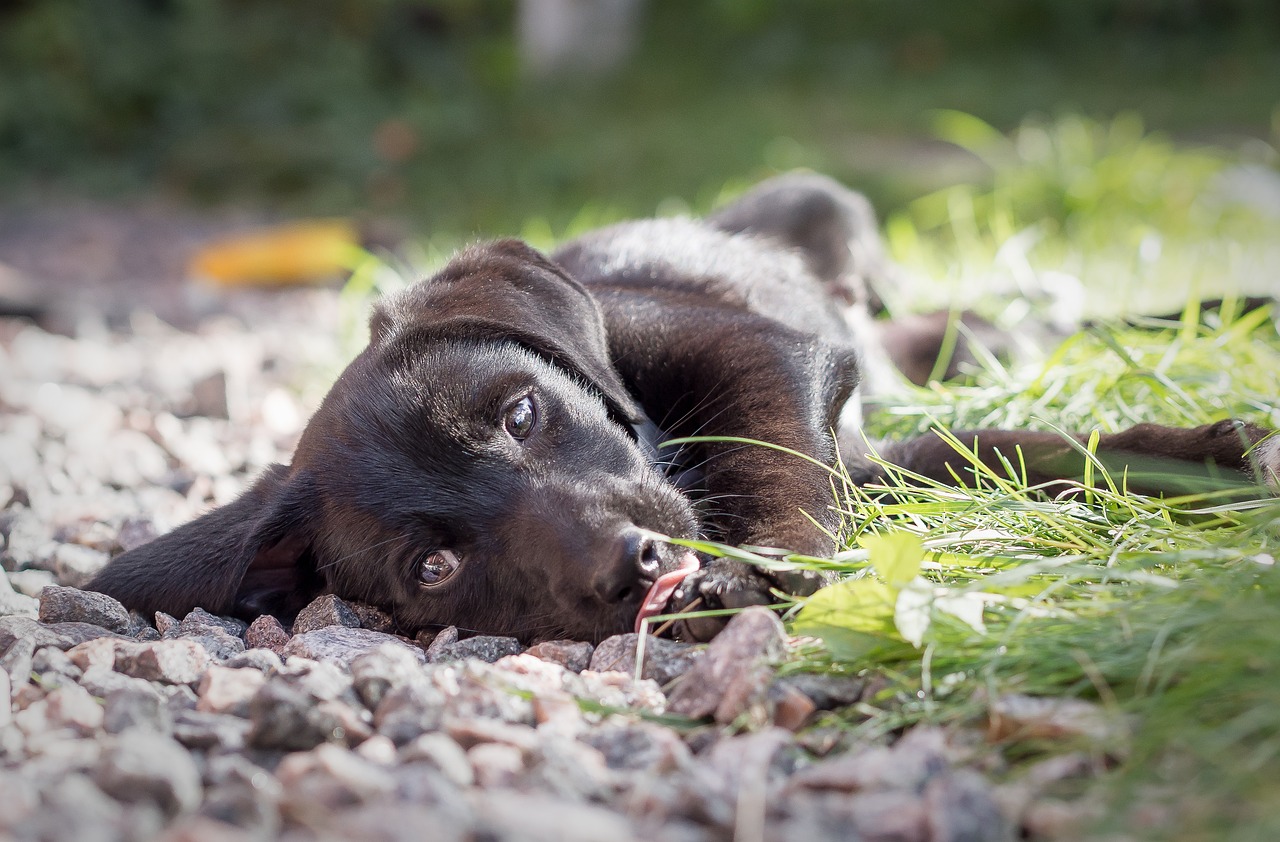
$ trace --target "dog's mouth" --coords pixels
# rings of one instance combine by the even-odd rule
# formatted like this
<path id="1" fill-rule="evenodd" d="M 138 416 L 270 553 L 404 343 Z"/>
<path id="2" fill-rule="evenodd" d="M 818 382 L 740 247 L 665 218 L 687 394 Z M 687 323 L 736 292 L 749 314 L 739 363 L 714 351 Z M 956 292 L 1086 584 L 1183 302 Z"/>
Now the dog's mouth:
<path id="1" fill-rule="evenodd" d="M 686 550 L 677 560 L 677 568 L 658 577 L 649 588 L 643 599 L 636 618 L 635 631 L 640 634 L 646 619 L 664 613 L 667 604 L 683 580 L 700 568 L 700 564 L 695 554 Z"/>

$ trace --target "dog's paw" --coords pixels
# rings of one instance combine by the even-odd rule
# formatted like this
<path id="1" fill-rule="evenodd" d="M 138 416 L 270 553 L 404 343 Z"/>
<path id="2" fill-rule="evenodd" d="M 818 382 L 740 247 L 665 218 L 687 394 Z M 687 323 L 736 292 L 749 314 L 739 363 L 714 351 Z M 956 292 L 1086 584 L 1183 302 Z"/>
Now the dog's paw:
<path id="1" fill-rule="evenodd" d="M 673 612 L 737 609 L 755 605 L 769 605 L 775 600 L 770 593 L 771 583 L 750 566 L 726 559 L 716 559 L 686 578 L 672 600 Z M 708 641 L 724 628 L 729 616 L 687 618 L 679 621 L 675 628 L 676 636 L 684 640 Z"/>

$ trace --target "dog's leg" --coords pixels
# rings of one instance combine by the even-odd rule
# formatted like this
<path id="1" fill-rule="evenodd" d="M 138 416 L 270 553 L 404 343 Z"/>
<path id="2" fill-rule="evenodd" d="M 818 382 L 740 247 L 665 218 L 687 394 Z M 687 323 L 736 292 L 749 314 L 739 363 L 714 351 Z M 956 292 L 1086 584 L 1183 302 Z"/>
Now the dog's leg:
<path id="1" fill-rule="evenodd" d="M 1142 423 L 1123 432 L 1099 435 L 1095 458 L 1118 485 L 1123 483 L 1129 491 L 1148 494 L 1178 494 L 1248 486 L 1256 479 L 1275 487 L 1280 481 L 1280 435 L 1256 425 L 1230 420 L 1193 428 L 1178 428 Z M 988 430 L 955 432 L 956 439 L 983 464 L 1003 477 L 1011 467 L 1016 479 L 1024 476 L 1028 485 L 1052 487 L 1054 481 L 1082 479 L 1086 458 L 1077 448 L 1054 432 Z M 970 483 L 974 477 L 974 464 L 938 435 L 930 434 L 887 446 L 880 453 L 885 460 L 931 480 L 946 483 Z M 1083 445 L 1089 437 L 1076 434 L 1076 442 Z"/>

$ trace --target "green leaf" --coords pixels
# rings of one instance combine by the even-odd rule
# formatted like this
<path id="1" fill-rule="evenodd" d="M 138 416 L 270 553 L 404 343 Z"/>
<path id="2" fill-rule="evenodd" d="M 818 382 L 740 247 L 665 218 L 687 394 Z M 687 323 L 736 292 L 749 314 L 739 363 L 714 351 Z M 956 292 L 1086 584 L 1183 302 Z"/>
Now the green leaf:
<path id="1" fill-rule="evenodd" d="M 808 633 L 807 627 L 815 624 L 832 625 L 875 634 L 892 634 L 893 628 L 892 618 L 898 590 L 871 578 L 860 578 L 840 582 L 824 587 L 808 598 L 796 617 L 794 625 L 799 633 Z"/>
<path id="2" fill-rule="evenodd" d="M 905 585 L 919 575 L 925 553 L 921 537 L 906 530 L 886 533 L 870 534 L 861 537 L 858 543 L 869 552 L 870 561 L 877 574 L 888 584 L 899 587 Z"/>

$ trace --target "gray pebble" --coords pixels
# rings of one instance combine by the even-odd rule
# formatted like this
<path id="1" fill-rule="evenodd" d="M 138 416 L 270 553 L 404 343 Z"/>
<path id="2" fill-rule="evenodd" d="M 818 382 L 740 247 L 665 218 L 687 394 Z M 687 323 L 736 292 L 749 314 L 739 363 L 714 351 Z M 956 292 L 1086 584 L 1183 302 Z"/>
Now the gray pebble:
<path id="1" fill-rule="evenodd" d="M 52 565 L 52 570 L 59 582 L 70 587 L 84 587 L 105 567 L 109 560 L 108 553 L 75 544 L 62 543 L 57 545 L 48 563 Z"/>
<path id="2" fill-rule="evenodd" d="M 384 646 L 399 646 L 418 660 L 425 662 L 426 656 L 418 647 L 396 636 L 359 628 L 340 626 L 327 626 L 319 629 L 295 634 L 282 650 L 282 657 L 301 656 L 313 660 L 330 662 L 345 665 L 360 656 L 374 651 Z"/>
<path id="3" fill-rule="evenodd" d="M 188 640 L 197 643 L 207 652 L 209 657 L 215 661 L 225 661 L 245 651 L 245 645 L 242 639 L 227 632 L 220 628 L 210 627 L 200 633 L 179 636 L 176 640 Z"/>
<path id="4" fill-rule="evenodd" d="M 14 616 L 0 616 L 0 651 L 6 651 L 16 640 L 25 639 L 31 641 L 36 647 L 53 646 L 66 650 L 78 642 L 30 618 Z"/>
<path id="5" fill-rule="evenodd" d="M 378 607 L 370 604 L 352 601 L 347 603 L 350 609 L 358 616 L 361 628 L 387 633 L 393 633 L 397 631 L 393 616 Z"/>
<path id="6" fill-rule="evenodd" d="M 117 669 L 127 675 L 151 681 L 156 681 L 168 684 L 184 684 L 193 686 L 198 683 L 209 666 L 210 658 L 204 647 L 195 641 L 186 639 L 172 639 L 137 644 L 136 651 L 117 655 Z"/>
<path id="7" fill-rule="evenodd" d="M 552 663 L 556 663 L 573 672 L 578 673 L 589 667 L 595 647 L 589 642 L 581 641 L 546 641 L 538 643 L 526 650 L 527 654 Z"/>
<path id="8" fill-rule="evenodd" d="M 45 587 L 56 584 L 56 579 L 51 572 L 32 568 L 7 573 L 7 577 L 12 589 L 18 593 L 29 597 L 38 598 Z M 0 585 L 1 590 L 4 585 Z"/>
<path id="9" fill-rule="evenodd" d="M 445 663 L 458 660 L 477 659 L 489 663 L 493 663 L 506 656 L 518 654 L 525 650 L 515 637 L 493 636 L 482 635 L 460 640 L 437 647 L 434 641 L 428 654 L 431 663 Z"/>
<path id="10" fill-rule="evenodd" d="M 104 594 L 53 585 L 41 592 L 39 618 L 42 623 L 81 622 L 93 624 L 123 635 L 133 633 L 132 622 L 128 612 L 120 602 Z"/>
<path id="11" fill-rule="evenodd" d="M 178 633 L 182 636 L 196 637 L 212 633 L 221 632 L 234 637 L 243 639 L 247 626 L 244 622 L 233 618 L 221 617 L 212 614 L 200 608 L 196 608 L 187 614 L 178 626 Z"/>
<path id="12" fill-rule="evenodd" d="M 253 621 L 246 630 L 245 639 L 248 646 L 252 648 L 268 649 L 279 655 L 290 639 L 290 635 L 284 628 L 277 618 L 269 615 L 262 615 Z"/>
<path id="13" fill-rule="evenodd" d="M 229 668 L 251 668 L 265 673 L 280 669 L 283 663 L 278 654 L 270 649 L 264 648 L 250 648 L 228 658 L 222 665 Z"/>
<path id="14" fill-rule="evenodd" d="M 33 656 L 36 650 L 35 643 L 29 639 L 22 639 L 14 642 L 0 657 L 0 671 L 6 672 L 14 691 L 28 682 L 33 669 Z M 5 700 L 0 696 L 0 704 Z"/>
<path id="15" fill-rule="evenodd" d="M 300 611 L 293 624 L 292 631 L 294 635 L 313 631 L 331 626 L 341 626 L 351 628 L 361 628 L 360 618 L 346 602 L 333 594 L 325 594 L 318 597 Z"/>
<path id="16" fill-rule="evenodd" d="M 18 616 L 32 618 L 37 616 L 39 609 L 38 601 L 31 597 L 15 591 L 11 585 L 7 574 L 0 573 L 0 616 Z"/>
<path id="17" fill-rule="evenodd" d="M 698 718 L 712 715 L 721 724 L 733 721 L 752 704 L 763 699 L 772 675 L 771 665 L 781 659 L 785 651 L 786 633 L 776 614 L 764 607 L 752 606 L 734 616 L 721 632 L 708 645 L 705 654 L 682 678 L 670 695 L 671 712 Z"/>
<path id="18" fill-rule="evenodd" d="M 62 676 L 73 682 L 81 680 L 83 672 L 62 649 L 51 646 L 44 646 L 34 652 L 31 662 L 31 669 L 37 673 L 46 676 L 52 674 Z"/>
<path id="19" fill-rule="evenodd" d="M 95 781 L 103 791 L 120 800 L 131 802 L 147 800 L 153 802 L 169 815 L 192 810 L 199 806 L 202 788 L 198 769 L 189 752 L 174 739 L 155 733 L 137 729 L 120 735 L 108 744 L 93 775 Z"/>
<path id="20" fill-rule="evenodd" d="M 426 652 L 428 661 L 435 662 L 437 653 L 441 651 L 446 647 L 459 640 L 459 630 L 454 626 L 447 626 L 432 634 L 427 631 L 420 631 L 417 638 L 420 643 L 426 643 Z"/>
<path id="21" fill-rule="evenodd" d="M 424 733 L 438 730 L 442 726 L 444 712 L 449 700 L 448 696 L 435 686 L 422 682 L 393 687 L 384 694 L 374 713 L 373 722 L 377 732 L 389 738 L 398 746 L 404 745 Z"/>
<path id="22" fill-rule="evenodd" d="M 313 694 L 276 676 L 268 680 L 249 703 L 249 714 L 252 726 L 248 739 L 255 747 L 291 751 L 306 751 L 326 741 L 344 741 L 347 737 L 347 717 L 341 709 L 342 702 L 325 704 Z"/>
<path id="23" fill-rule="evenodd" d="M 173 738 L 186 747 L 193 750 L 241 751 L 247 745 L 252 725 L 249 721 L 232 715 L 211 713 L 187 709 L 175 712 L 173 724 Z"/>
<path id="24" fill-rule="evenodd" d="M 147 731 L 168 734 L 172 732 L 172 716 L 162 697 L 149 684 L 118 687 L 105 694 L 103 727 L 107 732 L 119 734 L 133 727 Z"/>
<path id="25" fill-rule="evenodd" d="M 643 660 L 641 677 L 654 680 L 661 686 L 665 686 L 688 671 L 703 654 L 703 649 L 689 644 L 646 635 L 644 642 Z M 590 669 L 594 671 L 619 671 L 634 676 L 636 665 L 636 656 L 640 635 L 632 632 L 607 638 L 597 645 L 591 658 Z"/>
<path id="26" fill-rule="evenodd" d="M 438 769 L 445 778 L 460 787 L 468 787 L 474 783 L 474 773 L 466 753 L 456 741 L 442 733 L 424 733 L 403 746 L 398 753 L 399 763 L 424 763 Z"/>
<path id="27" fill-rule="evenodd" d="M 423 677 L 421 653 L 410 652 L 406 646 L 382 646 L 351 659 L 350 668 L 354 687 L 364 705 L 371 710 L 376 710 L 389 689 L 405 685 Z"/>

